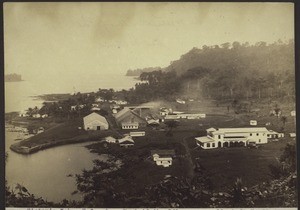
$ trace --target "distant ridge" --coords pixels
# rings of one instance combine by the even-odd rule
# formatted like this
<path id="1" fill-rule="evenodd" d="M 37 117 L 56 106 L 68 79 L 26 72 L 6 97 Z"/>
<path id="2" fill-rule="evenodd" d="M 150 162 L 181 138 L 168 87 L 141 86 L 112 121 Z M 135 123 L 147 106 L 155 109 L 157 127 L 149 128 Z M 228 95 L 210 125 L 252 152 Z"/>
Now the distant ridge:
<path id="1" fill-rule="evenodd" d="M 145 72 L 149 72 L 161 70 L 163 69 L 160 67 L 147 67 L 149 68 L 136 69 L 132 70 L 130 69 L 127 71 L 126 76 L 137 76 L 139 77 L 141 73 Z"/>
<path id="2" fill-rule="evenodd" d="M 14 74 L 16 73 L 12 74 L 9 74 L 5 75 L 5 82 L 18 82 L 23 81 L 22 78 L 22 76 L 18 74 Z"/>

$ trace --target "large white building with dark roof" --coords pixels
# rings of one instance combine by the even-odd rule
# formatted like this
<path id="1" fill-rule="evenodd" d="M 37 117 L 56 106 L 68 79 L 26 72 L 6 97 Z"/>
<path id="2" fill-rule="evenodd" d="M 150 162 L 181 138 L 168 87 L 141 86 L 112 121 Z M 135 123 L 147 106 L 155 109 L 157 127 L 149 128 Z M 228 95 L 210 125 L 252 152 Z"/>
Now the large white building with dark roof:
<path id="1" fill-rule="evenodd" d="M 221 147 L 242 146 L 246 146 L 250 143 L 260 144 L 264 144 L 268 142 L 268 138 L 270 138 L 270 131 L 268 130 L 264 127 L 246 127 L 244 128 L 218 128 L 220 129 L 211 128 L 207 129 L 207 136 L 200 137 L 196 137 L 196 143 L 204 149 L 211 149 Z"/>

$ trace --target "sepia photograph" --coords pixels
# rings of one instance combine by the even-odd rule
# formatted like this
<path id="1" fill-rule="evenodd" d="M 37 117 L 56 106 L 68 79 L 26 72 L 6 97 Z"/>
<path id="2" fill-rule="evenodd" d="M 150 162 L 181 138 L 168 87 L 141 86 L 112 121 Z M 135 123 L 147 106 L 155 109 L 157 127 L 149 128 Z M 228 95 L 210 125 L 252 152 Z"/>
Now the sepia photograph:
<path id="1" fill-rule="evenodd" d="M 52 208 L 73 209 L 92 208 L 218 208 L 298 208 L 297 180 L 296 127 L 296 101 L 294 3 L 274 2 L 58 2 L 4 2 L 3 7 L 5 157 L 5 209 Z"/>

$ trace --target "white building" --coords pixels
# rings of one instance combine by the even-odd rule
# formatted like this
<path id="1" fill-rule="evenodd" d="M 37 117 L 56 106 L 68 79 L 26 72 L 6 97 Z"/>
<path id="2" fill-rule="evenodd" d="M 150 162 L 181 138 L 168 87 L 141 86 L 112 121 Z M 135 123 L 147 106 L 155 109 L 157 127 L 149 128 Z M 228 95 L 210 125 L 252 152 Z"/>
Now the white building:
<path id="1" fill-rule="evenodd" d="M 125 148 L 129 147 L 134 146 L 134 141 L 131 136 L 127 135 L 123 137 L 124 138 L 118 139 L 119 146 L 120 145 L 122 147 L 127 147 Z"/>
<path id="2" fill-rule="evenodd" d="M 117 141 L 114 137 L 110 136 L 109 136 L 105 138 L 105 141 L 109 143 L 116 143 Z"/>
<path id="3" fill-rule="evenodd" d="M 268 138 L 273 139 L 280 138 L 284 137 L 284 133 L 279 133 L 272 130 L 269 130 L 269 133 L 267 135 Z"/>
<path id="4" fill-rule="evenodd" d="M 128 134 L 132 137 L 146 136 L 145 135 L 145 131 L 138 131 L 136 132 L 131 132 Z"/>
<path id="5" fill-rule="evenodd" d="M 105 102 L 103 101 L 105 100 L 100 97 L 99 97 L 95 99 L 95 102 Z"/>
<path id="6" fill-rule="evenodd" d="M 93 107 L 92 106 L 91 111 L 99 111 L 102 110 L 98 107 Z"/>
<path id="7" fill-rule="evenodd" d="M 169 114 L 165 116 L 165 119 L 168 120 L 175 119 L 179 119 L 179 115 L 175 114 Z"/>
<path id="8" fill-rule="evenodd" d="M 109 126 L 107 121 L 106 118 L 96 113 L 91 113 L 83 118 L 84 124 L 84 129 L 87 130 L 107 130 Z"/>
<path id="9" fill-rule="evenodd" d="M 40 117 L 45 118 L 49 117 L 48 116 L 48 114 L 44 114 Z"/>
<path id="10" fill-rule="evenodd" d="M 35 118 L 41 118 L 41 115 L 39 114 L 33 114 L 32 117 Z"/>
<path id="11" fill-rule="evenodd" d="M 121 100 L 114 100 L 114 102 L 118 105 L 126 105 L 129 103 L 127 101 Z"/>
<path id="12" fill-rule="evenodd" d="M 168 167 L 172 165 L 173 157 L 175 155 L 175 151 L 173 150 L 152 150 L 151 153 L 152 158 L 153 156 L 153 161 L 155 161 L 156 165 L 160 166 L 161 164 L 164 167 Z"/>
<path id="13" fill-rule="evenodd" d="M 178 114 L 179 118 L 188 119 L 195 119 L 206 118 L 206 114 L 202 113 L 193 113 L 195 114 L 189 113 L 180 113 L 182 114 Z"/>
<path id="14" fill-rule="evenodd" d="M 176 102 L 181 104 L 185 104 L 186 102 L 184 100 L 178 99 L 177 98 Z"/>
<path id="15" fill-rule="evenodd" d="M 37 129 L 37 134 L 42 133 L 46 130 L 42 127 L 41 127 Z"/>
<path id="16" fill-rule="evenodd" d="M 196 143 L 204 149 L 211 149 L 221 147 L 243 146 L 247 146 L 247 144 L 251 143 L 260 144 L 264 144 L 268 142 L 268 135 L 270 132 L 264 127 L 248 127 L 244 128 L 218 128 L 220 129 L 211 128 L 207 129 L 207 136 L 200 137 L 196 137 Z"/>
<path id="17" fill-rule="evenodd" d="M 124 130 L 127 129 L 138 129 L 139 127 L 139 123 L 137 122 L 123 122 L 125 123 L 121 123 L 122 130 L 123 128 Z"/>
<path id="18" fill-rule="evenodd" d="M 294 110 L 292 111 L 291 112 L 291 116 L 296 116 L 296 111 Z"/>

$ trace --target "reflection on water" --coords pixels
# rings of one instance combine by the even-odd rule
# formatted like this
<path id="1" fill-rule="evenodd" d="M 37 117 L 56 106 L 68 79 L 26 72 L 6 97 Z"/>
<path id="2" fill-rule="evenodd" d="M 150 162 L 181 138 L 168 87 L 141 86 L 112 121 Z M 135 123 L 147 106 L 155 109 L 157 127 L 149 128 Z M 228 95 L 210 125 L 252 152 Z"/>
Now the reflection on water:
<path id="1" fill-rule="evenodd" d="M 6 165 L 6 178 L 10 187 L 18 183 L 25 186 L 29 192 L 48 200 L 58 202 L 64 198 L 77 200 L 81 199 L 80 195 L 71 195 L 72 192 L 76 190 L 75 178 L 66 176 L 70 174 L 80 174 L 82 169 L 90 169 L 93 164 L 92 160 L 99 158 L 104 160 L 108 157 L 104 155 L 99 156 L 91 153 L 83 146 L 90 143 L 83 143 L 56 147 L 45 150 L 29 155 L 23 155 L 12 152 L 9 148 L 11 144 L 16 143 L 15 139 L 18 139 L 18 133 L 6 132 L 6 150 L 8 153 L 8 159 Z M 26 81 L 18 82 L 5 82 L 5 112 L 20 111 L 27 109 L 28 107 L 41 106 L 43 101 L 33 100 L 33 96 L 55 93 L 91 92 L 95 92 L 100 88 L 112 88 L 116 90 L 127 89 L 133 87 L 138 81 L 132 77 L 128 77 L 121 75 L 104 75 L 99 72 L 99 74 L 87 75 L 88 74 L 78 75 L 72 74 L 62 77 L 49 78 L 42 74 L 37 74 L 36 78 L 22 78 Z"/>
<path id="2" fill-rule="evenodd" d="M 75 195 L 71 195 L 72 192 L 76 190 L 76 183 L 74 177 L 66 177 L 70 174 L 74 175 L 81 173 L 82 168 L 88 169 L 92 168 L 93 164 L 92 160 L 97 159 L 106 160 L 108 156 L 101 156 L 91 153 L 83 146 L 91 143 L 81 143 L 50 148 L 30 155 L 23 155 L 15 153 L 9 149 L 10 145 L 16 142 L 14 139 L 18 133 L 6 132 L 6 150 L 8 153 L 8 159 L 6 165 L 6 177 L 9 186 L 15 186 L 16 183 L 23 185 L 29 190 L 29 192 L 48 200 L 58 202 L 64 198 L 73 200 L 80 200 L 81 198 L 80 194 Z"/>

